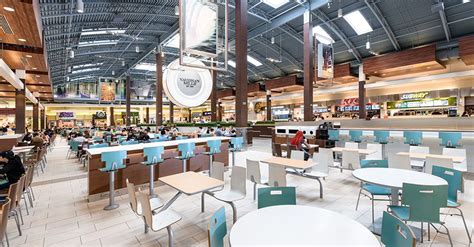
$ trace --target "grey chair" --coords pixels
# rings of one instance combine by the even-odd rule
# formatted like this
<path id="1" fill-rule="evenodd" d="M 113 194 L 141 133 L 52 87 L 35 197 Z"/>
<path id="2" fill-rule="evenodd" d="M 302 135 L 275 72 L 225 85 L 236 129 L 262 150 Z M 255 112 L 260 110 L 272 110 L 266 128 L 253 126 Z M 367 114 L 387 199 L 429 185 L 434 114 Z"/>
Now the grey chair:
<path id="1" fill-rule="evenodd" d="M 247 164 L 247 179 L 253 183 L 254 184 L 253 189 L 253 199 L 256 200 L 257 190 L 257 185 L 268 185 L 268 178 L 263 177 L 261 173 L 259 160 L 257 161 L 248 159 L 246 160 Z"/>
<path id="2" fill-rule="evenodd" d="M 127 178 L 126 180 L 127 190 L 129 197 L 130 205 L 133 212 L 137 215 L 141 217 L 144 217 L 142 204 L 138 202 L 135 192 L 135 186 L 132 182 L 131 184 Z M 153 211 L 160 208 L 164 205 L 163 201 L 157 197 L 151 197 L 153 198 L 149 198 L 149 202 L 150 206 Z M 144 224 L 145 222 L 145 226 L 144 228 L 146 234 L 148 231 L 147 225 L 145 221 Z"/>

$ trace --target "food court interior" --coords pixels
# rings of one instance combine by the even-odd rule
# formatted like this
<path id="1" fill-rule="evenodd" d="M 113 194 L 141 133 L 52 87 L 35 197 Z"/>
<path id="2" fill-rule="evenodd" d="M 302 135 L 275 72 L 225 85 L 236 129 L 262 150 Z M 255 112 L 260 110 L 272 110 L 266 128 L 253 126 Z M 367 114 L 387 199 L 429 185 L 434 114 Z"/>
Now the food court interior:
<path id="1" fill-rule="evenodd" d="M 471 246 L 474 229 L 474 6 L 471 0 L 66 0 L 1 0 L 0 8 L 0 240 L 3 246 L 422 246 Z"/>

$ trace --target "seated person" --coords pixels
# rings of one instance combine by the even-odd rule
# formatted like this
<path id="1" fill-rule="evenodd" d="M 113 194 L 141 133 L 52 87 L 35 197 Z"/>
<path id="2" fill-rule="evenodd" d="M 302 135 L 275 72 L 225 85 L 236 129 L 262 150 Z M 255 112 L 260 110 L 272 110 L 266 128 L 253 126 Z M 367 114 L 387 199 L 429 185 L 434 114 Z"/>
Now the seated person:
<path id="1" fill-rule="evenodd" d="M 9 180 L 5 183 L 0 184 L 0 190 L 2 190 L 8 189 L 10 185 L 16 183 L 25 172 L 25 170 L 21 160 L 20 157 L 16 156 L 13 152 L 9 151 L 3 151 L 5 152 L 0 152 L 0 165 L 2 165 L 0 168 L 0 175 Z M 4 195 L 3 191 L 2 192 Z"/>
<path id="2" fill-rule="evenodd" d="M 293 138 L 291 140 L 291 145 L 296 146 L 296 149 L 304 152 L 304 160 L 308 160 L 309 158 L 309 150 L 310 146 L 307 141 L 302 131 L 297 131 L 297 132 Z"/>
<path id="3" fill-rule="evenodd" d="M 30 142 L 32 139 L 32 134 L 28 132 L 27 132 L 23 138 L 22 141 L 25 142 Z"/>
<path id="4" fill-rule="evenodd" d="M 165 132 L 167 131 L 163 129 L 163 131 L 162 129 L 159 135 L 158 134 L 158 139 L 163 140 L 169 140 L 169 135 Z"/>
<path id="5" fill-rule="evenodd" d="M 38 132 L 34 132 L 36 133 L 33 133 L 33 139 L 32 137 L 31 142 L 30 144 L 35 146 L 35 148 L 36 150 L 41 149 L 44 143 L 44 141 L 42 137 L 41 138 Z"/>
<path id="6" fill-rule="evenodd" d="M 143 131 L 142 130 L 139 134 L 138 139 L 140 141 L 145 142 L 149 140 L 150 138 L 147 132 Z"/>

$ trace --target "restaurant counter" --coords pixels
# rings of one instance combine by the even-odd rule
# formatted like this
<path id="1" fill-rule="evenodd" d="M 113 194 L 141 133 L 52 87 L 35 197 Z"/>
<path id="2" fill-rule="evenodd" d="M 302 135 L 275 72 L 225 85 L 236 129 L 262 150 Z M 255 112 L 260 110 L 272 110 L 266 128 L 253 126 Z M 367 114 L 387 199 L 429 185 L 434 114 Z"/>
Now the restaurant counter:
<path id="1" fill-rule="evenodd" d="M 25 134 L 13 134 L 11 135 L 1 135 L 0 138 L 0 152 L 2 151 L 6 151 L 10 150 L 20 142 L 21 142 L 24 135 Z"/>
<path id="2" fill-rule="evenodd" d="M 150 143 L 108 147 L 91 149 L 86 150 L 89 159 L 88 174 L 88 197 L 90 201 L 106 197 L 109 187 L 108 173 L 98 170 L 106 166 L 101 160 L 101 154 L 105 152 L 125 150 L 127 153 L 127 158 L 125 162 L 126 168 L 118 170 L 116 174 L 115 189 L 118 190 L 126 188 L 126 179 L 135 184 L 140 185 L 149 183 L 149 167 L 140 163 L 144 161 L 143 149 L 146 147 L 164 146 L 165 151 L 162 157 L 165 161 L 159 164 L 154 171 L 155 182 L 160 177 L 176 174 L 182 172 L 182 161 L 174 158 L 179 155 L 177 148 L 180 143 L 196 142 L 195 156 L 190 159 L 188 171 L 201 171 L 209 169 L 209 156 L 201 153 L 206 151 L 208 140 L 222 140 L 221 153 L 214 155 L 214 161 L 223 162 L 227 167 L 229 164 L 229 156 L 228 149 L 230 137 L 209 137 L 205 138 L 197 138 Z"/>

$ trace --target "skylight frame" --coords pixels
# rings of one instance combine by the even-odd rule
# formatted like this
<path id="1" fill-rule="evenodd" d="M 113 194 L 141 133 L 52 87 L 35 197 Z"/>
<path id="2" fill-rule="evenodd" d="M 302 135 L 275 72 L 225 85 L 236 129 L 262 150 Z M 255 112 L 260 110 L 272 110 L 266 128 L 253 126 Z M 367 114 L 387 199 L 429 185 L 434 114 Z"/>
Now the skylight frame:
<path id="1" fill-rule="evenodd" d="M 277 9 L 290 2 L 289 0 L 261 0 L 261 2 L 275 9 Z"/>
<path id="2" fill-rule="evenodd" d="M 236 68 L 236 62 L 232 60 L 228 60 L 228 65 L 234 68 Z"/>
<path id="3" fill-rule="evenodd" d="M 83 29 L 81 33 L 81 36 L 100 35 L 109 34 L 115 35 L 116 34 L 124 34 L 126 31 L 126 29 L 108 28 L 100 28 L 98 29 Z"/>
<path id="4" fill-rule="evenodd" d="M 92 46 L 107 45 L 114 45 L 118 44 L 118 40 L 95 40 L 93 41 L 88 41 L 80 42 L 78 43 L 78 47 L 88 47 Z"/>
<path id="5" fill-rule="evenodd" d="M 180 47 L 180 35 L 181 34 L 177 33 L 167 41 L 164 45 L 165 47 L 169 47 L 179 49 Z"/>
<path id="6" fill-rule="evenodd" d="M 72 74 L 76 74 L 80 73 L 91 72 L 100 70 L 100 68 L 99 67 L 95 67 L 93 68 L 89 68 L 77 70 L 74 70 L 70 73 Z"/>
<path id="7" fill-rule="evenodd" d="M 366 33 L 374 31 L 373 30 L 366 18 L 362 14 L 359 10 L 357 10 L 350 13 L 343 16 L 343 17 L 346 21 L 358 35 L 366 34 Z"/>
<path id="8" fill-rule="evenodd" d="M 249 55 L 247 55 L 247 59 L 249 63 L 256 67 L 262 66 L 264 64 L 255 58 Z"/>

